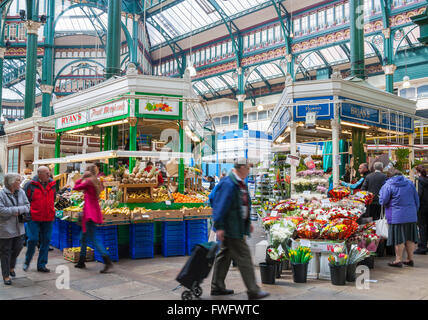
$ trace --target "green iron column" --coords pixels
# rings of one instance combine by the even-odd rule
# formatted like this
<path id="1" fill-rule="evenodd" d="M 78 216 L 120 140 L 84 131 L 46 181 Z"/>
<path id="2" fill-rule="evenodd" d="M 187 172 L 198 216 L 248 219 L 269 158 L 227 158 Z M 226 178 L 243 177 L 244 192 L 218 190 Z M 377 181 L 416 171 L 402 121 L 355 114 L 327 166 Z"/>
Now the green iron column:
<path id="1" fill-rule="evenodd" d="M 2 47 L 0 47 L 0 87 L 0 118 L 2 114 L 2 97 L 3 79 L 3 73 L 4 61 L 4 57 L 6 50 L 6 48 Z M 3 125 L 0 122 L 0 130 L 1 130 Z M 1 41 L 0 39 L 0 43 L 3 42 L 3 36 Z"/>
<path id="2" fill-rule="evenodd" d="M 383 29 L 382 31 L 384 39 L 384 55 L 383 68 L 385 75 L 385 90 L 390 93 L 393 93 L 394 88 L 394 84 L 393 75 L 397 67 L 393 63 L 393 38 L 391 33 L 390 22 L 389 20 L 391 11 L 391 0 L 383 0 L 382 7 L 381 5 L 382 11 Z"/>
<path id="3" fill-rule="evenodd" d="M 111 127 L 105 127 L 104 130 L 104 151 L 107 151 L 111 149 Z M 104 172 L 107 176 L 109 173 L 109 168 L 108 164 L 104 164 Z"/>
<path id="4" fill-rule="evenodd" d="M 245 74 L 241 66 L 237 71 L 238 73 L 238 95 L 236 96 L 238 101 L 238 129 L 243 129 L 244 125 L 244 102 L 246 97 L 245 93 L 244 80 Z"/>
<path id="5" fill-rule="evenodd" d="M 58 133 L 56 138 L 55 145 L 55 158 L 60 158 L 61 152 L 60 154 L 61 140 L 61 133 Z M 54 173 L 54 175 L 58 175 L 60 172 L 60 164 L 55 164 Z"/>
<path id="6" fill-rule="evenodd" d="M 54 52 L 54 27 L 53 27 L 55 19 L 55 0 L 48 0 L 47 21 L 45 25 L 44 31 L 45 43 L 45 48 L 42 67 L 42 83 L 40 86 L 42 93 L 42 116 L 45 117 L 51 115 L 51 101 L 53 88 L 53 84 Z"/>
<path id="7" fill-rule="evenodd" d="M 365 75 L 364 60 L 364 0 L 350 0 L 350 23 L 351 57 L 351 75 L 359 78 L 364 79 Z"/>
<path id="8" fill-rule="evenodd" d="M 129 151 L 137 151 L 137 125 L 138 119 L 136 118 L 130 118 L 129 139 Z M 131 157 L 130 159 L 129 157 L 129 170 L 131 173 L 134 168 L 136 163 L 136 159 L 135 157 Z"/>
<path id="9" fill-rule="evenodd" d="M 122 0 L 108 0 L 108 29 L 107 40 L 106 63 L 106 79 L 108 79 L 115 75 L 120 75 L 120 59 L 121 37 L 121 16 Z M 117 150 L 118 125 L 111 128 L 110 147 L 113 150 Z M 117 159 L 113 159 L 108 162 L 112 165 L 114 165 L 117 163 Z"/>
<path id="10" fill-rule="evenodd" d="M 26 9 L 27 16 L 27 20 L 25 24 L 27 31 L 26 61 L 25 89 L 24 110 L 24 118 L 29 118 L 33 116 L 33 112 L 35 105 L 36 76 L 37 50 L 38 30 L 42 24 L 38 21 L 39 1 L 33 0 L 27 0 L 27 11 Z"/>
<path id="11" fill-rule="evenodd" d="M 135 14 L 134 15 L 133 20 L 132 39 L 132 46 L 130 54 L 130 62 L 134 63 L 137 67 L 138 63 L 138 51 L 139 45 L 138 40 L 139 16 Z"/>

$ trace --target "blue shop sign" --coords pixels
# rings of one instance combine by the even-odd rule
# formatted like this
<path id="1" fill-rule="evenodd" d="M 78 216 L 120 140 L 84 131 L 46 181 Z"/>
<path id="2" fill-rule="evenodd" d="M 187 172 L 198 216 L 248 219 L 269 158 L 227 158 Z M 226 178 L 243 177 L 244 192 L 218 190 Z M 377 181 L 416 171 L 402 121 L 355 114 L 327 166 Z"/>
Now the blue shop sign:
<path id="1" fill-rule="evenodd" d="M 383 111 L 382 116 L 382 123 L 384 126 L 391 127 L 391 129 L 398 129 L 402 128 L 410 130 L 412 130 L 413 126 L 412 124 L 413 124 L 412 118 L 411 118 L 407 116 L 397 114 L 393 112 L 389 113 L 389 120 L 388 117 L 388 113 Z"/>
<path id="2" fill-rule="evenodd" d="M 349 103 L 342 103 L 341 110 L 341 117 L 346 118 L 354 122 L 368 124 L 379 125 L 380 121 L 379 110 L 378 110 Z"/>
<path id="3" fill-rule="evenodd" d="M 294 117 L 296 121 L 305 121 L 307 112 L 317 112 L 317 120 L 328 120 L 333 118 L 333 103 L 324 103 L 316 104 L 312 103 L 310 104 L 305 104 L 294 106 Z M 324 100 L 333 100 L 333 96 L 327 96 L 323 97 L 302 98 L 294 99 L 294 103 L 309 101 Z"/>

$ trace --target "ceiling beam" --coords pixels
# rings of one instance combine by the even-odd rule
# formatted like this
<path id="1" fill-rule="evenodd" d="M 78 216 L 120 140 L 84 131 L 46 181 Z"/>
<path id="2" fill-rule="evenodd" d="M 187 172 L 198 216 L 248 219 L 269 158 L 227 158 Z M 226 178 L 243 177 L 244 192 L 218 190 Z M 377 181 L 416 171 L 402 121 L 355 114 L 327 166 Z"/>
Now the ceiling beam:
<path id="1" fill-rule="evenodd" d="M 270 84 L 257 68 L 254 69 L 254 70 L 259 76 L 268 88 L 270 93 L 271 91 L 272 93 L 272 88 Z"/>
<path id="2" fill-rule="evenodd" d="M 229 90 L 231 90 L 231 91 L 236 97 L 237 92 L 224 78 L 221 74 L 218 78 L 224 83 L 225 83 Z"/>

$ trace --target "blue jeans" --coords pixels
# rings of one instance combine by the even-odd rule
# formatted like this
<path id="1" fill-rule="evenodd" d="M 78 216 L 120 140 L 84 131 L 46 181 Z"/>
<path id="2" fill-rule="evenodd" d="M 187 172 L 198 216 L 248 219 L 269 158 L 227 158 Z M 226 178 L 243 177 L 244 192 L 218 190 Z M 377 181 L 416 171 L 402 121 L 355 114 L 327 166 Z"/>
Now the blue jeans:
<path id="1" fill-rule="evenodd" d="M 25 260 L 25 264 L 29 265 L 34 255 L 36 246 L 40 239 L 40 247 L 38 259 L 37 264 L 38 269 L 46 267 L 48 260 L 48 256 L 49 246 L 52 234 L 52 230 L 53 222 L 48 222 L 30 221 L 25 225 L 26 233 L 28 238 L 27 243 L 27 250 Z"/>
<path id="2" fill-rule="evenodd" d="M 92 221 L 87 221 L 86 224 L 86 233 L 81 232 L 81 247 L 80 256 L 85 257 L 86 257 L 87 245 L 87 240 L 88 240 L 92 242 L 95 248 L 103 257 L 108 255 L 107 251 L 106 250 L 98 241 L 96 237 L 96 224 Z"/>

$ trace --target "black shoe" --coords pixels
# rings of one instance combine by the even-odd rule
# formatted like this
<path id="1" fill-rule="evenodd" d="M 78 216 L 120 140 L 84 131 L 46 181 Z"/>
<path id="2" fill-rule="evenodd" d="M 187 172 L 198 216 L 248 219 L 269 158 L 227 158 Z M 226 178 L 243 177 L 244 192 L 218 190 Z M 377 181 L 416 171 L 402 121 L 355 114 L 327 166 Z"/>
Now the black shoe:
<path id="1" fill-rule="evenodd" d="M 248 299 L 251 300 L 258 300 L 266 297 L 270 295 L 270 293 L 262 291 L 260 291 L 254 294 L 250 294 L 249 292 L 248 297 Z"/>
<path id="2" fill-rule="evenodd" d="M 55 249 L 51 246 L 50 245 L 48 251 L 53 251 Z"/>
<path id="3" fill-rule="evenodd" d="M 10 271 L 10 275 L 13 277 L 16 277 L 16 273 L 14 271 Z"/>
<path id="4" fill-rule="evenodd" d="M 229 295 L 234 294 L 234 290 L 226 289 L 222 290 L 211 290 L 211 295 L 214 296 Z"/>
<path id="5" fill-rule="evenodd" d="M 27 272 L 29 267 L 29 264 L 25 263 L 24 263 L 23 267 L 23 271 Z"/>
<path id="6" fill-rule="evenodd" d="M 419 248 L 415 250 L 414 253 L 414 254 L 421 255 L 425 255 L 427 252 L 427 250 L 421 249 Z"/>
<path id="7" fill-rule="evenodd" d="M 82 268 L 82 269 L 86 267 L 85 262 L 85 258 L 84 256 L 80 256 L 79 259 L 79 260 L 75 266 L 73 267 L 78 268 Z"/>
<path id="8" fill-rule="evenodd" d="M 42 268 L 37 268 L 37 270 L 38 272 L 49 273 L 50 271 L 51 270 L 45 267 L 40 267 Z"/>
<path id="9" fill-rule="evenodd" d="M 7 285 L 12 285 L 12 280 L 11 279 L 7 280 L 4 279 L 4 284 Z"/>
<path id="10" fill-rule="evenodd" d="M 104 266 L 103 270 L 100 270 L 100 273 L 107 273 L 109 269 L 110 269 L 114 266 L 113 265 L 109 256 L 103 256 Z"/>

